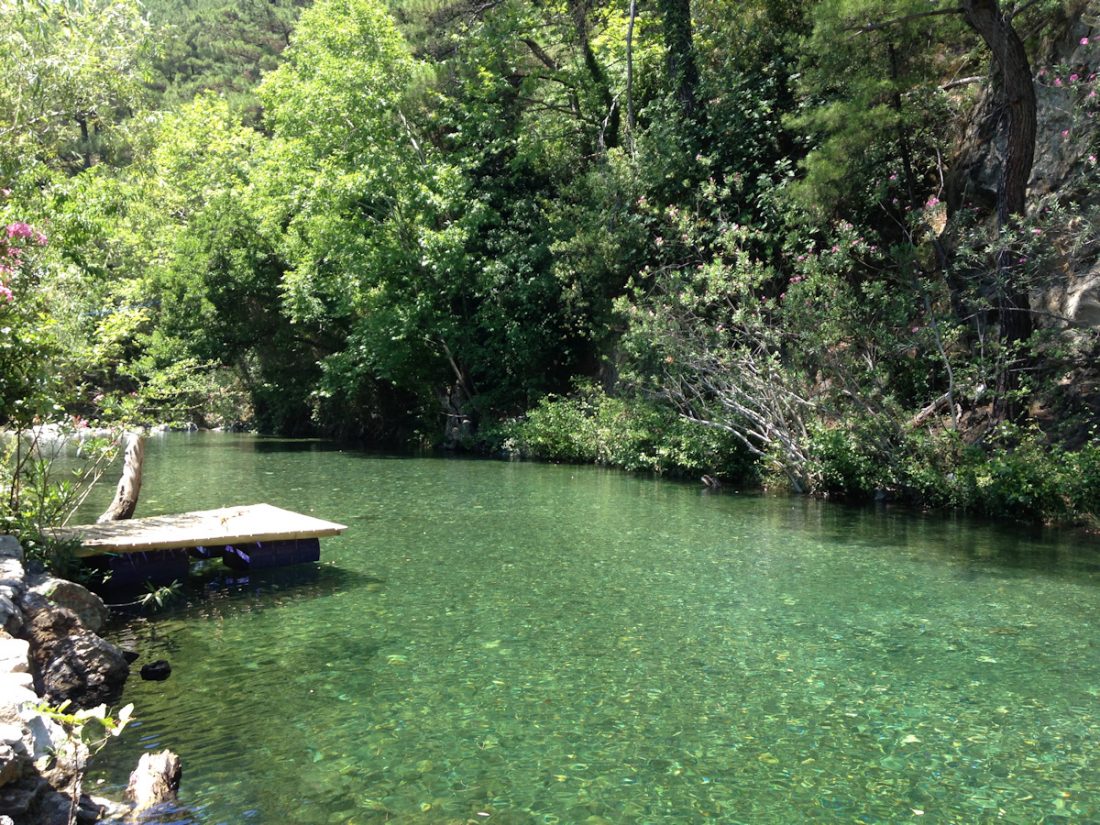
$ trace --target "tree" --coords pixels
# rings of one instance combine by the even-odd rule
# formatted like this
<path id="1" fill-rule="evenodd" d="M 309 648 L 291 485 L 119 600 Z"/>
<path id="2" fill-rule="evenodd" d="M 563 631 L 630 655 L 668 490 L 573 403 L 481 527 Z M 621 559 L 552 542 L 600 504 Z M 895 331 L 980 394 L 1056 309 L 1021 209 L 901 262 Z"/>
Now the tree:
<path id="1" fill-rule="evenodd" d="M 1001 8 L 997 0 L 964 0 L 961 7 L 965 20 L 980 36 L 988 48 L 996 67 L 997 99 L 1005 136 L 1005 149 L 1001 164 L 997 196 L 997 229 L 1006 230 L 1013 219 L 1025 215 L 1027 191 L 1034 157 L 1037 128 L 1037 103 L 1033 77 L 1025 46 L 1013 25 L 1012 15 Z M 995 292 L 1001 340 L 1010 347 L 1027 341 L 1034 329 L 1027 286 L 1013 281 L 1008 264 L 1011 251 L 1003 244 L 996 261 L 998 280 L 1005 284 Z M 1014 387 L 1013 371 L 1007 369 L 1003 374 L 1010 383 L 1003 386 L 1001 394 Z"/>
<path id="2" fill-rule="evenodd" d="M 15 0 L 0 5 L 0 75 L 6 80 L 0 89 L 0 182 L 9 188 L 16 180 L 29 183 L 46 168 L 70 171 L 91 166 L 112 149 L 111 138 L 117 136 L 121 120 L 140 104 L 147 46 L 147 27 L 136 0 L 66 0 L 41 4 L 30 0 Z"/>

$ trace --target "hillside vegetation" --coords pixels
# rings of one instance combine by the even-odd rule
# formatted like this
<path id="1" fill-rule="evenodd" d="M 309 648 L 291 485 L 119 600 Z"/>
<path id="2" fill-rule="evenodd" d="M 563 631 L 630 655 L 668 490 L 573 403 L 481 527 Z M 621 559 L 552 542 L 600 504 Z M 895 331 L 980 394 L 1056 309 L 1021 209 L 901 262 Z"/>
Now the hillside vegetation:
<path id="1" fill-rule="evenodd" d="M 419 443 L 699 475 L 855 498 L 886 497 L 1032 519 L 1087 520 L 1100 511 L 1100 445 L 1093 431 L 1100 402 L 1095 365 L 1100 314 L 1097 94 L 1100 6 L 1086 2 L 794 0 L 560 0 L 431 0 L 278 2 L 75 0 L 49 4 L 14 0 L 0 10 L 0 225 L 0 423 L 15 429 L 43 420 L 243 423 L 269 433 L 317 433 L 375 443 Z"/>

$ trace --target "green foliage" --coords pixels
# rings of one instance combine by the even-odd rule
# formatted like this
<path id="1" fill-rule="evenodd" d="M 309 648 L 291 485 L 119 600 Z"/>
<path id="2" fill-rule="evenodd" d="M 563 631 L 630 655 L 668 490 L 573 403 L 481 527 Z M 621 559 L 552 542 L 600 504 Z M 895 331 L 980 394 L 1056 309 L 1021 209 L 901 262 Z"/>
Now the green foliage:
<path id="1" fill-rule="evenodd" d="M 0 89 L 0 188 L 29 188 L 53 169 L 71 170 L 86 167 L 111 154 L 121 139 L 118 113 L 136 108 L 141 97 L 147 45 L 147 27 L 136 0 L 63 0 L 42 3 L 31 0 L 11 0 L 0 5 L 0 75 L 5 79 Z"/>
<path id="2" fill-rule="evenodd" d="M 70 422 L 50 427 L 40 426 L 27 429 L 0 430 L 0 533 L 15 535 L 21 541 L 27 558 L 60 575 L 73 574 L 76 565 L 74 553 L 79 542 L 54 537 L 50 529 L 65 525 L 118 452 L 118 439 L 101 437 L 83 438 L 81 429 Z"/>
<path id="3" fill-rule="evenodd" d="M 132 703 L 121 708 L 116 715 L 111 715 L 105 704 L 69 713 L 70 699 L 55 707 L 44 704 L 38 705 L 35 710 L 63 726 L 71 741 L 83 743 L 93 756 L 101 750 L 111 738 L 118 737 L 128 725 L 131 720 L 134 708 Z"/>
<path id="4" fill-rule="evenodd" d="M 780 479 L 799 490 L 856 498 L 880 494 L 988 513 L 1077 518 L 1094 511 L 1094 488 L 1037 465 L 1046 442 L 1026 431 L 994 433 L 993 424 L 1039 400 L 1079 433 L 1094 421 L 1092 402 L 1065 377 L 1089 375 L 1097 335 L 1052 325 L 1030 340 L 1005 340 L 1000 306 L 1094 264 L 1096 228 L 1095 79 L 1069 65 L 1039 76 L 1050 98 L 1060 86 L 1078 161 L 1060 195 L 1034 196 L 1030 214 L 1007 227 L 955 202 L 952 149 L 962 138 L 992 145 L 989 122 L 970 124 L 990 55 L 961 16 L 922 2 L 760 0 L 638 4 L 631 22 L 626 6 L 600 2 L 319 0 L 274 2 L 75 0 L 57 4 L 10 3 L 0 10 L 0 67 L 12 81 L 0 95 L 0 223 L 26 222 L 51 236 L 0 267 L 0 421 L 24 426 L 65 411 L 91 418 L 236 423 L 279 432 L 476 443 L 505 437 L 493 425 L 527 413 L 502 431 L 521 453 L 553 460 L 593 461 L 640 470 Z M 1017 27 L 1040 34 L 1066 23 L 1051 0 L 1018 9 Z M 1096 451 L 1091 447 L 1057 456 L 1091 479 Z M 147 80 L 162 112 L 145 111 Z"/>
<path id="5" fill-rule="evenodd" d="M 751 460 L 739 443 L 727 433 L 686 420 L 667 408 L 639 398 L 615 398 L 594 387 L 582 387 L 571 397 L 546 397 L 523 418 L 505 425 L 501 432 L 504 448 L 525 457 L 574 463 L 598 463 L 630 470 L 679 476 L 709 474 L 741 484 L 752 483 L 754 476 Z"/>
<path id="6" fill-rule="evenodd" d="M 822 491 L 858 501 L 882 495 L 928 507 L 947 507 L 994 518 L 1030 522 L 1095 524 L 1100 514 L 1100 501 L 1094 484 L 1100 475 L 1100 441 L 1094 438 L 1074 452 L 1050 443 L 1040 431 L 1005 424 L 999 427 L 984 444 L 967 444 L 957 433 L 913 431 L 898 441 L 885 464 L 877 447 L 857 426 L 829 428 L 814 434 L 812 452 L 822 478 Z"/>
<path id="7" fill-rule="evenodd" d="M 203 92 L 214 91 L 250 111 L 259 105 L 254 91 L 263 74 L 277 68 L 279 56 L 289 44 L 299 13 L 309 4 L 304 0 L 145 0 L 144 6 L 159 45 L 152 60 L 150 84 L 164 107 L 174 107 L 186 103 Z"/>

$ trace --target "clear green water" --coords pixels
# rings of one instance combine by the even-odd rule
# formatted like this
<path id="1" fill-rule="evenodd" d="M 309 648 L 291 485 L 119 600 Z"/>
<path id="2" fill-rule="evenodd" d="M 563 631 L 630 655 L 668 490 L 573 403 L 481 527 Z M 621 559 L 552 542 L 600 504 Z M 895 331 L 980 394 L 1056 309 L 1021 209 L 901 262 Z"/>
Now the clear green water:
<path id="1" fill-rule="evenodd" d="M 115 626 L 113 639 L 175 666 L 165 683 L 129 683 L 139 720 L 99 756 L 103 789 L 116 791 L 143 750 L 171 747 L 184 758 L 183 813 L 171 821 L 206 823 L 666 823 L 933 822 L 1100 823 L 1100 655 L 1098 629 L 1100 557 L 1095 543 L 887 511 L 858 511 L 796 499 L 701 494 L 698 488 L 585 468 L 452 460 L 375 457 L 308 444 L 201 433 L 153 442 L 147 464 L 143 514 L 264 501 L 348 523 L 347 535 L 322 543 L 322 565 L 271 572 L 235 585 L 214 565 L 183 606 Z"/>

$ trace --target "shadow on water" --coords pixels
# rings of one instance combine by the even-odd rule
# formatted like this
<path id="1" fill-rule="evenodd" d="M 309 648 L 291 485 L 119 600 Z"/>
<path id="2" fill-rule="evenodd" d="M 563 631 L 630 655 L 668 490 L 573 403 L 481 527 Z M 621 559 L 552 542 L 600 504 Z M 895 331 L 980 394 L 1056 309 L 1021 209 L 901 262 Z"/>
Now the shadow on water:
<path id="1" fill-rule="evenodd" d="M 251 572 L 234 571 L 215 561 L 194 563 L 190 575 L 177 596 L 168 600 L 155 614 L 158 619 L 169 618 L 198 611 L 205 614 L 212 607 L 225 616 L 279 607 L 284 604 L 302 602 L 362 588 L 379 589 L 385 584 L 385 579 L 326 564 L 309 564 Z M 117 588 L 106 591 L 105 597 L 112 609 L 112 625 L 122 625 L 149 613 L 151 609 L 134 602 L 149 591 L 142 588 Z"/>
<path id="2" fill-rule="evenodd" d="M 943 512 L 927 512 L 896 505 L 859 506 L 801 498 L 765 497 L 769 504 L 764 507 L 775 527 L 796 534 L 810 533 L 832 544 L 863 547 L 870 553 L 896 552 L 912 563 L 946 566 L 955 570 L 961 578 L 1029 576 L 1038 573 L 1050 577 L 1064 577 L 1100 585 L 1100 538 L 1083 530 L 999 521 Z"/>

